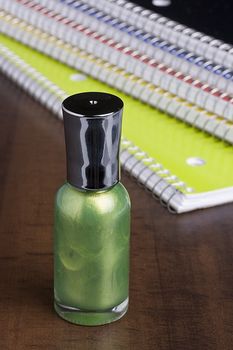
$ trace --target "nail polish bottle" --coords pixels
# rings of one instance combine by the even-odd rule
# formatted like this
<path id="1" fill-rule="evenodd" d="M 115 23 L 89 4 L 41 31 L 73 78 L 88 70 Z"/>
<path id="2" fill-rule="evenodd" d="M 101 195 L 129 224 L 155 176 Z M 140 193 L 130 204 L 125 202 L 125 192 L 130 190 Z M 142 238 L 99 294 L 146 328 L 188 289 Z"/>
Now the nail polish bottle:
<path id="1" fill-rule="evenodd" d="M 65 99 L 62 105 L 64 123 L 67 163 L 67 181 L 57 192 L 55 204 L 54 245 L 54 303 L 56 312 L 67 321 L 82 325 L 99 325 L 109 323 L 119 319 L 126 313 L 128 305 L 129 257 L 130 219 L 130 201 L 127 191 L 119 181 L 120 174 L 119 161 L 119 150 L 123 104 L 121 99 L 111 94 L 94 92 L 73 95 Z"/>

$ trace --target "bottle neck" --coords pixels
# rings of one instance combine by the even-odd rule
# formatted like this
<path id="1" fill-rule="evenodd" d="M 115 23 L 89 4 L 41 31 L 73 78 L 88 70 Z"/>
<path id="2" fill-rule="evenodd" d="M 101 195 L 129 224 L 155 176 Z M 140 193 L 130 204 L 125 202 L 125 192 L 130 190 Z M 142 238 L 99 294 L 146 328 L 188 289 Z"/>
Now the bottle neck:
<path id="1" fill-rule="evenodd" d="M 89 189 L 84 188 L 80 188 L 72 184 L 68 181 L 66 181 L 66 184 L 73 189 L 78 190 L 76 191 L 89 194 L 93 193 L 97 194 L 99 193 L 99 194 L 109 191 L 115 187 L 120 181 L 119 180 L 117 181 L 113 184 L 110 186 L 105 188 Z"/>

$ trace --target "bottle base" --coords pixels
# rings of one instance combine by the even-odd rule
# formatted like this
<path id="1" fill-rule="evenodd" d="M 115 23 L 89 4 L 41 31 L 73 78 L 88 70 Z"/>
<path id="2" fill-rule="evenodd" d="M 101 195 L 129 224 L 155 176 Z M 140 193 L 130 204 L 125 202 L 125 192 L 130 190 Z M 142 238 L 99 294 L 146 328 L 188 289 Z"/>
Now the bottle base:
<path id="1" fill-rule="evenodd" d="M 96 311 L 94 312 L 66 306 L 59 303 L 55 300 L 54 305 L 55 310 L 60 317 L 69 322 L 80 325 L 91 326 L 95 326 L 107 324 L 118 320 L 126 314 L 128 307 L 128 298 L 123 301 L 123 302 L 116 306 L 111 309 L 100 311 Z"/>

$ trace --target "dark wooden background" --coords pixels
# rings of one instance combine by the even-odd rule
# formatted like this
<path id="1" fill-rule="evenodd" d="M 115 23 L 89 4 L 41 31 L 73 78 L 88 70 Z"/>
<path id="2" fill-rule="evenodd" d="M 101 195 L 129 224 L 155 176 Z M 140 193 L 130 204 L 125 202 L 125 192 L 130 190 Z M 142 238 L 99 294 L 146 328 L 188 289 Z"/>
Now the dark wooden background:
<path id="1" fill-rule="evenodd" d="M 132 201 L 131 273 L 130 280 L 130 309 L 126 316 L 119 321 L 109 325 L 91 328 L 72 325 L 59 318 L 53 310 L 52 240 L 53 206 L 55 192 L 65 179 L 65 155 L 62 123 L 2 76 L 0 80 L 0 350 L 46 349 L 51 350 L 150 350 L 199 350 L 228 350 L 233 349 L 233 222 L 232 216 L 233 204 L 181 215 L 171 215 L 144 190 L 138 187 L 134 181 L 124 174 L 122 179 L 130 194 Z"/>

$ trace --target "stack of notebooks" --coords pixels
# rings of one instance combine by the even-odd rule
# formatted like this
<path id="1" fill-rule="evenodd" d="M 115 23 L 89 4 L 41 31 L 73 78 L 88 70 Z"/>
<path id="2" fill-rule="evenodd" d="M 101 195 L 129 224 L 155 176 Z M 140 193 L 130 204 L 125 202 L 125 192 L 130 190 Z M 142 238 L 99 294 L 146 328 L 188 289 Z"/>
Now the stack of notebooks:
<path id="1" fill-rule="evenodd" d="M 233 72 L 230 68 L 233 64 L 233 50 L 231 46 L 202 34 L 127 1 L 121 0 L 84 0 L 80 1 L 64 0 L 0 0 L 0 70 L 4 73 L 55 114 L 61 119 L 61 102 L 67 95 L 85 91 L 103 91 L 119 95 L 123 100 L 125 105 L 121 151 L 121 165 L 158 200 L 172 212 L 180 213 L 233 201 Z"/>

